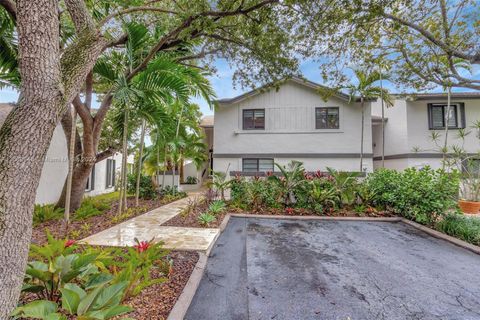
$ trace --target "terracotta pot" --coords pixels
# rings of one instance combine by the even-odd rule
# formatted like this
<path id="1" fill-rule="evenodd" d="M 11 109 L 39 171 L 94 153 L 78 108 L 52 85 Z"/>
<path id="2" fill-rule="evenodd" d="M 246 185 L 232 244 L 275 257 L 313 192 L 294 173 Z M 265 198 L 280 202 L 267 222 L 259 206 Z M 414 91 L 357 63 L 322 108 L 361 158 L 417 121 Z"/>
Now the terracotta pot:
<path id="1" fill-rule="evenodd" d="M 473 201 L 459 200 L 458 203 L 460 208 L 464 213 L 471 214 L 480 214 L 480 202 Z"/>

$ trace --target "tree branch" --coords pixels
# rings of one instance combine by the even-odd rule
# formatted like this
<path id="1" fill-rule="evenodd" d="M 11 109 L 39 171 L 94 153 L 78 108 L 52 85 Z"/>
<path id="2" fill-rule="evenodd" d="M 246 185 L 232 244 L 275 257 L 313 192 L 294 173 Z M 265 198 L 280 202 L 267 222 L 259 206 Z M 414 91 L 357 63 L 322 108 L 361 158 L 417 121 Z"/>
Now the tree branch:
<path id="1" fill-rule="evenodd" d="M 84 1 L 85 0 L 64 0 L 67 9 L 70 15 L 75 26 L 76 31 L 78 33 L 85 29 L 91 30 L 95 30 L 95 25 L 93 20 Z"/>
<path id="2" fill-rule="evenodd" d="M 14 1 L 10 0 L 0 0 L 0 6 L 4 7 L 4 8 L 10 15 L 15 22 L 16 20 L 17 14 L 16 5 Z"/>
<path id="3" fill-rule="evenodd" d="M 88 109 L 85 105 L 81 100 L 78 94 L 73 100 L 72 103 L 74 106 L 76 111 L 80 117 L 84 126 L 84 131 L 89 130 L 92 128 L 93 124 L 93 119 Z"/>
<path id="4" fill-rule="evenodd" d="M 418 32 L 425 38 L 431 42 L 436 45 L 448 54 L 470 61 L 472 63 L 480 63 L 480 52 L 473 54 L 468 54 L 450 46 L 436 37 L 430 32 L 422 27 L 414 23 L 384 12 L 381 14 L 386 18 L 401 24 L 410 28 Z"/>
<path id="5" fill-rule="evenodd" d="M 140 6 L 138 7 L 134 7 L 115 12 L 107 16 L 99 22 L 98 26 L 101 27 L 113 18 L 118 16 L 123 15 L 130 13 L 141 11 L 145 12 L 146 11 L 158 12 L 163 13 L 174 14 L 178 14 L 178 12 L 169 10 L 167 10 L 157 7 Z"/>
<path id="6" fill-rule="evenodd" d="M 117 149 L 110 146 L 105 150 L 99 153 L 97 153 L 95 162 L 97 163 L 106 159 L 112 156 L 119 151 Z"/>

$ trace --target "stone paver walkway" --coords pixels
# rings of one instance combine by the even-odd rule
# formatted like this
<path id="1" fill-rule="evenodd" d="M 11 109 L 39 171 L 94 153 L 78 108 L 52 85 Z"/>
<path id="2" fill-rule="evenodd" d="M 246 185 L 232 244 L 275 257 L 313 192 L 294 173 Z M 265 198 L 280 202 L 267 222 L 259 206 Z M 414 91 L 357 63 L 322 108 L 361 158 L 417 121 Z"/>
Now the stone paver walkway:
<path id="1" fill-rule="evenodd" d="M 131 246 L 135 244 L 135 237 L 141 241 L 147 241 L 153 239 L 157 242 L 163 241 L 165 249 L 178 250 L 206 251 L 219 233 L 219 229 L 213 228 L 195 228 L 183 227 L 161 226 L 161 224 L 179 214 L 184 207 L 188 204 L 188 199 L 199 196 L 198 192 L 191 192 L 188 197 L 163 206 L 131 219 L 83 239 L 81 242 L 93 245 L 112 246 Z"/>

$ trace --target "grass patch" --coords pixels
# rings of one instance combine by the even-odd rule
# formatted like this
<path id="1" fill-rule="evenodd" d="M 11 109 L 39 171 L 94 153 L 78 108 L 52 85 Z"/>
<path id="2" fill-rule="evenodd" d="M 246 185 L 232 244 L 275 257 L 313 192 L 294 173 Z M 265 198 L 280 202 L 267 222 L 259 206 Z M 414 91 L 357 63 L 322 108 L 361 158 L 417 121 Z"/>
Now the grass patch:
<path id="1" fill-rule="evenodd" d="M 436 229 L 446 234 L 460 239 L 475 245 L 480 245 L 480 219 L 478 218 L 467 217 L 459 214 L 449 214 L 441 221 L 436 225 Z"/>

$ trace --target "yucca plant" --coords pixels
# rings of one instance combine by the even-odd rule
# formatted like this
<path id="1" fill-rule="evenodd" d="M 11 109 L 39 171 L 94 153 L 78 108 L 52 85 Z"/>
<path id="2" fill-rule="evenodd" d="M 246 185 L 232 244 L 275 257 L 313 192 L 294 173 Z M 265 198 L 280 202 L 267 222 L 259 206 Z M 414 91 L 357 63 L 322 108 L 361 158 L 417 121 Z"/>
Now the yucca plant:
<path id="1" fill-rule="evenodd" d="M 222 200 L 215 200 L 217 201 L 213 201 L 209 206 L 207 212 L 215 216 L 216 215 L 221 213 L 225 211 L 226 209 L 226 205 L 224 201 Z"/>
<path id="2" fill-rule="evenodd" d="M 215 216 L 207 212 L 200 214 L 198 218 L 200 224 L 205 226 L 209 226 L 208 225 L 216 220 Z"/>

